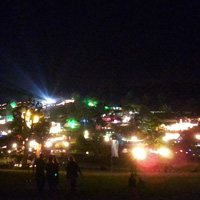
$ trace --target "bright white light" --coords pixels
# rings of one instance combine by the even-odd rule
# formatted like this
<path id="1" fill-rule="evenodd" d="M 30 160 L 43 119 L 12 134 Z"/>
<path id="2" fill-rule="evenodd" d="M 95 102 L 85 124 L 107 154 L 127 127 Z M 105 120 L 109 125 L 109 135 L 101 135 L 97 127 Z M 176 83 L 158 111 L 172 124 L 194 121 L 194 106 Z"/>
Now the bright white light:
<path id="1" fill-rule="evenodd" d="M 55 138 L 50 138 L 49 141 L 53 142 L 60 141 L 64 140 L 64 137 L 53 137 Z"/>
<path id="2" fill-rule="evenodd" d="M 180 136 L 180 134 L 178 133 L 166 133 L 164 137 L 163 136 L 163 140 L 167 142 L 167 141 L 172 140 L 177 140 Z"/>
<path id="3" fill-rule="evenodd" d="M 179 122 L 181 123 L 176 123 L 171 125 L 165 126 L 164 127 L 166 130 L 171 131 L 177 131 L 188 130 L 189 128 L 193 128 L 194 126 L 198 126 L 198 124 L 191 123 L 187 122 L 186 123 L 184 122 Z"/>
<path id="4" fill-rule="evenodd" d="M 3 131 L 2 130 L 2 135 L 7 135 L 7 132 Z"/>
<path id="5" fill-rule="evenodd" d="M 52 122 L 50 130 L 50 133 L 54 134 L 57 133 L 61 132 L 61 127 L 60 123 Z"/>
<path id="6" fill-rule="evenodd" d="M 68 99 L 66 100 L 65 100 L 60 103 L 56 104 L 58 107 L 60 105 L 64 105 L 68 103 L 74 103 L 76 101 L 73 99 Z"/>
<path id="7" fill-rule="evenodd" d="M 15 148 L 17 148 L 17 144 L 15 143 L 13 143 L 12 147 Z"/>
<path id="8" fill-rule="evenodd" d="M 69 142 L 65 141 L 63 143 L 65 147 L 68 147 L 69 146 Z"/>
<path id="9" fill-rule="evenodd" d="M 52 142 L 51 141 L 47 141 L 45 144 L 46 147 L 48 148 L 52 146 Z"/>
<path id="10" fill-rule="evenodd" d="M 147 150 L 146 152 L 145 148 L 141 147 L 135 147 L 132 151 L 134 158 L 140 160 L 145 160 L 147 156 Z"/>
<path id="11" fill-rule="evenodd" d="M 200 140 L 200 134 L 196 134 L 198 135 L 195 135 L 196 139 Z"/>
<path id="12" fill-rule="evenodd" d="M 136 142 L 138 141 L 137 137 L 135 136 L 134 135 L 131 139 L 131 141 Z"/>
<path id="13" fill-rule="evenodd" d="M 1 119 L 0 122 L 0 124 L 5 124 L 6 122 L 6 120 L 5 119 Z"/>
<path id="14" fill-rule="evenodd" d="M 129 116 L 124 116 L 122 122 L 124 123 L 128 123 L 130 121 L 131 117 Z"/>
<path id="15" fill-rule="evenodd" d="M 85 130 L 84 133 L 84 138 L 87 139 L 89 138 L 89 134 L 88 130 Z"/>
<path id="16" fill-rule="evenodd" d="M 89 153 L 87 150 L 86 152 L 87 156 Z"/>
<path id="17" fill-rule="evenodd" d="M 113 122 L 110 122 L 115 124 L 120 123 L 120 121 L 115 119 Z"/>
<path id="18" fill-rule="evenodd" d="M 33 140 L 29 142 L 29 146 L 32 148 L 34 148 L 36 150 L 37 149 L 39 144 L 34 140 Z"/>
<path id="19" fill-rule="evenodd" d="M 50 98 L 46 98 L 45 100 L 41 102 L 43 105 L 55 104 L 57 102 L 55 100 Z"/>
<path id="20" fill-rule="evenodd" d="M 167 148 L 163 147 L 163 148 L 158 149 L 159 154 L 164 157 L 170 158 L 172 156 L 171 151 Z"/>
<path id="21" fill-rule="evenodd" d="M 109 142 L 110 140 L 109 134 L 108 136 L 107 134 L 104 138 L 105 142 Z"/>
<path id="22" fill-rule="evenodd" d="M 9 155 L 11 152 L 11 150 L 8 150 Z"/>

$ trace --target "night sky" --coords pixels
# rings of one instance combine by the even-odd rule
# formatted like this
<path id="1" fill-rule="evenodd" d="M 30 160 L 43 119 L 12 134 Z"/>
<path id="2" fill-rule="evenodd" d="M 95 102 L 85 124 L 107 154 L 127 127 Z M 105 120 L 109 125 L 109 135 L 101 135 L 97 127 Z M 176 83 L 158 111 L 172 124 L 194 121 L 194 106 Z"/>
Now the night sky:
<path id="1" fill-rule="evenodd" d="M 46 95 L 67 94 L 74 91 L 88 93 L 93 90 L 94 91 L 100 88 L 114 88 L 115 92 L 123 93 L 123 88 L 125 93 L 132 87 L 151 84 L 154 83 L 168 85 L 171 87 L 174 82 L 182 83 L 191 82 L 199 82 L 200 68 L 200 1 L 188 1 L 184 0 L 180 1 L 165 0 L 145 1 L 140 0 L 120 1 L 96 1 L 92 0 L 76 1 L 58 1 L 54 0 L 44 1 L 15 1 L 4 1 L 0 7 L 0 68 L 1 100 L 8 97 L 7 90 L 12 90 L 11 94 L 22 92 L 27 93 L 31 93 L 39 96 Z"/>

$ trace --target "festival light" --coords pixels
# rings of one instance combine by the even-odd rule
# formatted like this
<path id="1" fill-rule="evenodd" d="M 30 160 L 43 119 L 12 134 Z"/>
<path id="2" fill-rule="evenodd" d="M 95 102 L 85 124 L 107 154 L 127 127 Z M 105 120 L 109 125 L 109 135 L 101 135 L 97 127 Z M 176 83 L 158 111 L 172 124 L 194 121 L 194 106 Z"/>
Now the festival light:
<path id="1" fill-rule="evenodd" d="M 163 148 L 158 149 L 159 154 L 164 157 L 167 158 L 171 158 L 172 156 L 172 154 L 171 150 L 167 149 L 169 148 L 161 147 Z"/>
<path id="2" fill-rule="evenodd" d="M 168 142 L 166 141 L 173 140 L 177 140 L 180 136 L 180 134 L 178 133 L 165 133 L 165 136 L 163 137 L 163 141 Z"/>
<path id="3" fill-rule="evenodd" d="M 33 118 L 33 124 L 40 122 L 39 121 L 39 116 L 35 115 Z"/>
<path id="4" fill-rule="evenodd" d="M 51 124 L 50 133 L 54 133 L 53 134 L 61 132 L 61 127 L 60 123 L 52 122 Z"/>
<path id="5" fill-rule="evenodd" d="M 107 142 L 111 141 L 110 140 L 110 136 L 109 135 L 105 135 L 104 137 L 104 141 Z"/>
<path id="6" fill-rule="evenodd" d="M 26 117 L 30 117 L 31 115 L 31 114 L 30 110 L 27 110 L 26 115 Z"/>
<path id="7" fill-rule="evenodd" d="M 16 102 L 13 102 L 9 105 L 13 108 L 15 108 L 17 106 Z"/>
<path id="8" fill-rule="evenodd" d="M 137 142 L 138 140 L 139 139 L 135 136 L 131 137 L 131 139 L 132 142 Z"/>
<path id="9" fill-rule="evenodd" d="M 128 123 L 131 119 L 131 117 L 129 116 L 124 116 L 122 122 L 124 123 Z"/>
<path id="10" fill-rule="evenodd" d="M 56 106 L 64 105 L 70 103 L 74 103 L 76 101 L 73 99 L 67 99 L 65 100 L 60 103 L 56 104 Z"/>
<path id="11" fill-rule="evenodd" d="M 65 141 L 63 141 L 63 145 L 66 147 L 69 147 L 69 142 Z"/>
<path id="12" fill-rule="evenodd" d="M 189 128 L 193 128 L 194 126 L 198 126 L 198 124 L 186 122 L 182 122 L 182 120 L 180 123 L 176 123 L 171 125 L 166 126 L 164 125 L 165 130 L 170 131 L 179 131 L 188 130 Z"/>
<path id="13" fill-rule="evenodd" d="M 13 143 L 12 148 L 17 148 L 17 144 L 15 143 Z"/>
<path id="14" fill-rule="evenodd" d="M 141 147 L 135 147 L 134 149 L 133 147 L 132 153 L 135 159 L 140 160 L 145 160 L 147 156 L 147 152 L 145 148 Z"/>
<path id="15" fill-rule="evenodd" d="M 5 124 L 6 122 L 6 120 L 5 119 L 1 119 L 0 122 L 0 124 Z"/>
<path id="16" fill-rule="evenodd" d="M 29 146 L 32 148 L 36 150 L 38 148 L 39 144 L 34 140 L 33 140 L 29 142 Z"/>
<path id="17" fill-rule="evenodd" d="M 200 134 L 196 134 L 198 135 L 195 135 L 195 138 L 198 140 L 200 140 Z"/>
<path id="18" fill-rule="evenodd" d="M 82 102 L 86 103 L 89 107 L 97 107 L 98 102 L 96 101 L 91 100 L 87 99 Z"/>
<path id="19" fill-rule="evenodd" d="M 72 119 L 65 120 L 67 121 L 67 126 L 72 129 L 74 129 L 78 127 L 78 122 L 74 119 L 70 118 Z"/>
<path id="20" fill-rule="evenodd" d="M 14 119 L 13 115 L 9 115 L 7 118 L 8 123 L 9 122 L 14 120 Z"/>
<path id="21" fill-rule="evenodd" d="M 90 131 L 86 130 L 84 132 L 84 138 L 87 139 L 89 138 L 89 132 Z"/>
<path id="22" fill-rule="evenodd" d="M 46 105 L 55 104 L 57 102 L 53 99 L 51 98 L 47 98 L 41 102 L 44 106 Z"/>
<path id="23" fill-rule="evenodd" d="M 52 142 L 51 141 L 47 141 L 45 144 L 46 147 L 48 148 L 52 146 Z"/>

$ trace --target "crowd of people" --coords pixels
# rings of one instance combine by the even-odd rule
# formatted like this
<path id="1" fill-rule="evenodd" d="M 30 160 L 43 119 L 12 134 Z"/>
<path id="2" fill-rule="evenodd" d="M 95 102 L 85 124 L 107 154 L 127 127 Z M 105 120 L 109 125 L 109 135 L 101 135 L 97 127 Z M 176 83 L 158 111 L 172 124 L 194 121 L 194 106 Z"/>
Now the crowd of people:
<path id="1" fill-rule="evenodd" d="M 47 163 L 44 159 L 44 155 L 40 153 L 40 157 L 36 159 L 34 163 L 33 172 L 35 176 L 35 178 L 37 189 L 40 195 L 42 195 L 44 191 L 46 181 L 48 183 L 48 187 L 51 192 L 55 192 L 58 190 L 59 178 L 59 164 L 56 157 L 49 155 Z M 78 175 L 82 173 L 80 169 L 73 156 L 69 156 L 68 161 L 66 167 L 66 177 L 68 181 L 69 179 L 71 192 L 76 192 L 77 182 Z"/>

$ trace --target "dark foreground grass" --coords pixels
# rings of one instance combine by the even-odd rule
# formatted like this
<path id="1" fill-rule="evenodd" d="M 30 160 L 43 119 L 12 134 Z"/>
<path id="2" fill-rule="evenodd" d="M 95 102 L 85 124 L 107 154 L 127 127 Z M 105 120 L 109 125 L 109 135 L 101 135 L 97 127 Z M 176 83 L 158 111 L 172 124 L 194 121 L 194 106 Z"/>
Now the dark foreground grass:
<path id="1" fill-rule="evenodd" d="M 193 173 L 189 172 L 185 173 L 162 173 L 141 175 L 141 176 L 145 183 L 145 187 L 140 189 L 133 190 L 128 187 L 128 173 L 102 172 L 84 172 L 84 175 L 79 178 L 78 185 L 78 190 L 75 196 L 70 195 L 69 186 L 66 181 L 65 174 L 64 172 L 60 172 L 59 194 L 54 195 L 49 193 L 47 186 L 46 188 L 43 197 L 39 198 L 36 191 L 34 178 L 30 172 L 19 170 L 0 170 L 0 199 L 14 199 L 18 200 L 25 199 L 62 199 L 89 200 L 102 200 L 112 199 L 119 200 L 119 199 L 126 200 L 143 199 L 152 200 L 150 199 L 161 200 L 167 199 L 174 200 L 195 200 L 200 199 L 200 173 Z"/>

